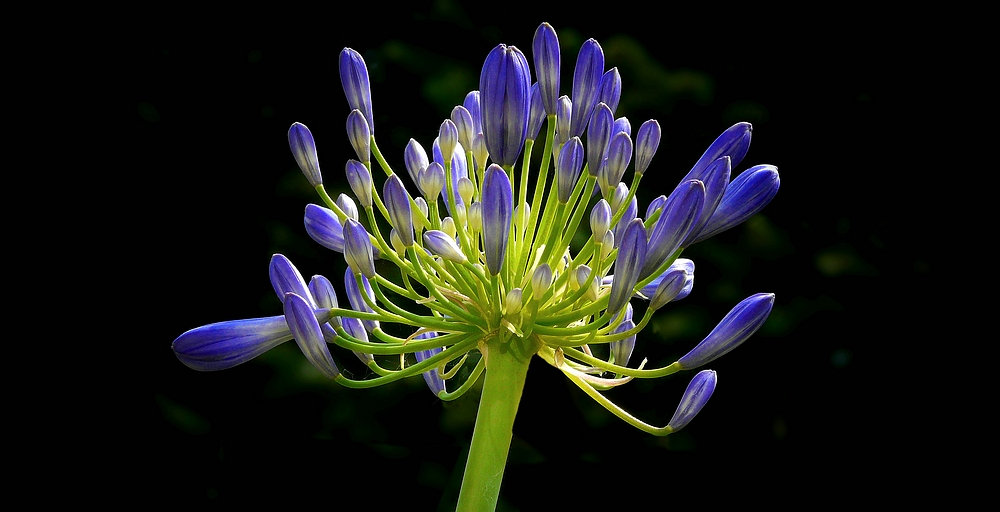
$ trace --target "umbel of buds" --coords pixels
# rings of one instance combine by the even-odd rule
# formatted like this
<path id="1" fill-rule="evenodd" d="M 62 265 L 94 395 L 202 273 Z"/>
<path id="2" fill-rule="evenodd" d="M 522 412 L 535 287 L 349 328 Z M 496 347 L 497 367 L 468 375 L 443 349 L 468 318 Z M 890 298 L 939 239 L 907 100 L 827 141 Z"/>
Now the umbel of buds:
<path id="1" fill-rule="evenodd" d="M 428 147 L 412 138 L 392 165 L 377 145 L 371 85 L 364 57 L 349 47 L 340 52 L 339 71 L 347 102 L 346 132 L 355 154 L 340 156 L 353 196 L 327 194 L 312 132 L 302 123 L 294 123 L 287 134 L 292 156 L 320 200 L 305 206 L 304 225 L 308 236 L 346 261 L 342 304 L 332 281 L 319 274 L 307 280 L 284 255 L 273 255 L 269 278 L 284 315 L 215 323 L 186 331 L 171 345 L 180 362 L 201 372 L 234 367 L 292 339 L 318 372 L 344 387 L 368 388 L 419 375 L 440 400 L 456 400 L 483 378 L 481 400 L 458 508 L 480 510 L 494 507 L 529 359 L 537 355 L 615 415 L 644 432 L 665 436 L 689 425 L 716 389 L 717 373 L 706 369 L 694 374 L 667 424 L 657 427 L 631 415 L 601 393 L 636 378 L 659 378 L 703 366 L 739 347 L 765 323 L 775 301 L 772 293 L 756 293 L 735 306 L 703 340 L 671 364 L 655 369 L 629 363 L 645 341 L 641 333 L 657 311 L 692 294 L 695 263 L 679 256 L 689 246 L 737 225 L 762 209 L 778 192 L 778 168 L 763 164 L 738 172 L 751 141 L 751 124 L 740 122 L 724 130 L 674 185 L 640 211 L 636 196 L 642 178 L 657 165 L 653 159 L 661 141 L 660 124 L 652 119 L 642 122 L 633 138 L 630 120 L 616 112 L 623 89 L 618 68 L 607 69 L 601 44 L 590 38 L 579 48 L 569 88 L 560 83 L 560 43 L 552 26 L 543 22 L 533 36 L 531 61 L 518 47 L 501 44 L 486 54 L 478 89 L 458 99 Z M 582 231 L 590 235 L 583 244 L 569 245 Z M 340 371 L 353 364 L 371 371 Z M 343 360 L 351 352 L 359 361 Z"/>

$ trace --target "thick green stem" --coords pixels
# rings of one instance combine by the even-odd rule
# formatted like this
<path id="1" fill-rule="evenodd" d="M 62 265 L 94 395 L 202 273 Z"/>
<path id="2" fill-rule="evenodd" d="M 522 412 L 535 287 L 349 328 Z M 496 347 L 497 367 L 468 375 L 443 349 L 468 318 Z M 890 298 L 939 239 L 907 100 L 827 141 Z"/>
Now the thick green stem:
<path id="1" fill-rule="evenodd" d="M 540 346 L 534 336 L 527 339 L 498 336 L 481 346 L 486 362 L 486 374 L 469 454 L 456 510 L 461 512 L 476 511 L 495 511 L 512 436 L 512 429 L 531 357 Z"/>

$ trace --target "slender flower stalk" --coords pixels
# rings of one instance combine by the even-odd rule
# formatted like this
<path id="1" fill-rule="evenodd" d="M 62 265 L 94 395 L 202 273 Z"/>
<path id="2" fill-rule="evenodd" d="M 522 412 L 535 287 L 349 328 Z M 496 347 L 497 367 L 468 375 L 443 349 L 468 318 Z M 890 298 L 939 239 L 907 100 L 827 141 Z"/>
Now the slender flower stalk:
<path id="1" fill-rule="evenodd" d="M 724 131 L 681 178 L 684 170 L 652 169 L 661 134 L 659 122 L 650 118 L 634 133 L 626 112 L 617 113 L 624 92 L 618 68 L 605 69 L 605 55 L 597 40 L 587 39 L 578 52 L 569 96 L 560 93 L 560 42 L 553 27 L 544 22 L 533 35 L 531 55 L 537 80 L 533 85 L 527 58 L 517 47 L 499 43 L 485 57 L 478 89 L 459 97 L 440 123 L 434 141 L 411 140 L 394 154 L 380 152 L 374 130 L 371 83 L 364 58 L 349 47 L 340 52 L 339 73 L 347 104 L 347 135 L 354 153 L 340 155 L 351 194 L 330 195 L 320 172 L 315 140 L 306 126 L 295 122 L 287 134 L 292 156 L 319 199 L 305 207 L 304 229 L 308 236 L 346 261 L 341 306 L 336 286 L 319 273 L 307 281 L 287 257 L 275 253 L 268 268 L 270 283 L 282 307 L 283 315 L 213 323 L 184 332 L 171 345 L 180 362 L 194 370 L 211 371 L 236 367 L 291 339 L 320 374 L 347 388 L 369 388 L 420 375 L 436 398 L 448 402 L 476 389 L 480 402 L 457 505 L 458 510 L 493 510 L 497 502 L 517 411 L 530 361 L 537 356 L 611 413 L 641 431 L 662 437 L 689 425 L 716 389 L 717 373 L 706 369 L 694 375 L 668 423 L 658 427 L 636 418 L 602 393 L 634 379 L 660 378 L 703 366 L 735 349 L 763 326 L 775 302 L 773 293 L 757 293 L 740 302 L 700 343 L 673 364 L 649 369 L 646 358 L 634 363 L 653 339 L 645 328 L 659 311 L 693 294 L 694 261 L 681 257 L 686 247 L 742 223 L 774 198 L 779 185 L 777 168 L 767 164 L 736 171 L 749 148 L 751 125 L 740 122 Z M 640 205 L 637 192 L 647 171 L 673 183 L 648 205 Z"/>

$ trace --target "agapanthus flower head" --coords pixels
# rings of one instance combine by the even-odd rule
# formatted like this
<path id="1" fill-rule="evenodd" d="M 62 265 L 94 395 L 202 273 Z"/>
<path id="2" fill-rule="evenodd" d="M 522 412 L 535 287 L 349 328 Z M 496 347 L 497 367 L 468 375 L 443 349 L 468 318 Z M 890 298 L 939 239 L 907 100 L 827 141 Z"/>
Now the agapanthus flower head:
<path id="1" fill-rule="evenodd" d="M 317 273 L 308 282 L 286 256 L 275 253 L 269 265 L 270 282 L 284 310 L 282 315 L 209 324 L 183 333 L 171 346 L 182 363 L 199 371 L 235 367 L 293 338 L 308 361 L 325 376 L 347 387 L 366 388 L 420 375 L 439 400 L 456 400 L 484 377 L 481 410 L 491 415 L 475 428 L 491 428 L 490 440 L 509 438 L 528 363 L 535 356 L 545 361 L 613 414 L 643 431 L 662 436 L 686 427 L 714 392 L 717 378 L 713 370 L 696 373 L 667 425 L 651 426 L 622 409 L 601 392 L 637 378 L 659 378 L 703 366 L 741 345 L 764 324 L 775 302 L 773 293 L 755 294 L 736 305 L 700 343 L 673 364 L 649 369 L 646 358 L 632 365 L 654 339 L 646 329 L 656 313 L 693 294 L 694 262 L 681 256 L 688 246 L 735 226 L 762 209 L 775 196 L 779 183 L 776 166 L 760 165 L 739 172 L 750 143 L 751 124 L 737 122 L 713 141 L 687 173 L 657 168 L 655 182 L 643 184 L 661 140 L 660 124 L 651 118 L 634 133 L 622 97 L 626 94 L 617 68 L 605 69 L 605 55 L 597 40 L 587 39 L 577 53 L 571 95 L 559 95 L 561 49 L 554 28 L 542 23 L 531 42 L 536 81 L 533 85 L 526 56 L 515 46 L 500 43 L 485 55 L 478 90 L 470 91 L 443 114 L 429 152 L 414 139 L 393 152 L 380 150 L 375 137 L 368 70 L 360 54 L 348 47 L 340 53 L 339 72 L 347 103 L 347 133 L 355 154 L 341 155 L 350 191 L 332 196 L 324 186 L 312 133 L 299 122 L 287 134 L 294 159 L 321 200 L 305 207 L 304 230 L 316 243 L 342 254 L 347 264 L 342 281 L 346 304 L 340 304 L 334 283 Z M 502 472 L 503 457 L 493 457 L 479 472 L 493 478 Z M 658 198 L 640 205 L 640 186 Z M 355 354 L 347 362 L 340 358 L 340 352 Z"/>

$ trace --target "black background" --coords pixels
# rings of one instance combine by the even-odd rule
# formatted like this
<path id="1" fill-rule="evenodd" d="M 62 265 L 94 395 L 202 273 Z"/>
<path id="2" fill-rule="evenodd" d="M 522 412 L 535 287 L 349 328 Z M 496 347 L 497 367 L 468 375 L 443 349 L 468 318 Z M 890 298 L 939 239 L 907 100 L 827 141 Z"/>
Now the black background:
<path id="1" fill-rule="evenodd" d="M 568 94 L 577 50 L 584 39 L 594 37 L 622 76 L 623 98 L 617 114 L 629 117 L 635 130 L 646 119 L 657 118 L 664 138 L 639 193 L 640 208 L 671 189 L 718 134 L 738 120 L 754 123 L 753 144 L 737 172 L 761 162 L 779 166 L 782 189 L 758 217 L 684 253 L 698 264 L 694 292 L 639 336 L 635 356 L 668 359 L 690 349 L 737 301 L 757 291 L 777 294 L 770 320 L 748 343 L 709 366 L 719 372 L 719 387 L 706 409 L 680 434 L 658 439 L 636 430 L 597 406 L 554 369 L 537 360 L 529 372 L 501 494 L 501 510 L 532 510 L 556 503 L 633 508 L 652 500 L 703 501 L 725 494 L 795 504 L 797 494 L 837 501 L 884 489 L 880 476 L 907 466 L 910 457 L 902 445 L 905 393 L 885 372 L 901 340 L 899 316 L 918 314 L 901 306 L 935 270 L 926 255 L 911 252 L 904 242 L 921 227 L 920 212 L 901 212 L 886 197 L 908 193 L 898 185 L 896 100 L 900 42 L 883 39 L 878 15 L 849 9 L 808 16 L 799 13 L 643 11 L 574 12 L 515 9 L 508 4 L 461 7 L 452 2 L 411 2 L 405 9 L 375 2 L 329 13 L 303 11 L 279 22 L 264 12 L 247 21 L 190 21 L 135 34 L 117 48 L 121 125 L 140 202 L 129 207 L 145 233 L 131 243 L 131 276 L 144 287 L 142 334 L 121 333 L 126 363 L 118 365 L 121 419 L 105 426 L 126 470 L 118 491 L 176 504 L 320 503 L 335 507 L 363 502 L 375 509 L 405 505 L 414 510 L 446 510 L 454 504 L 477 404 L 476 392 L 446 404 L 431 395 L 420 378 L 361 392 L 325 382 L 291 343 L 233 370 L 197 373 L 177 362 L 169 343 L 188 328 L 223 320 L 281 314 L 267 277 L 267 262 L 276 251 L 287 255 L 306 276 L 322 272 L 342 290 L 343 258 L 309 241 L 302 226 L 303 207 L 317 200 L 291 158 L 285 137 L 291 122 L 304 122 L 315 134 L 328 191 L 348 192 L 341 164 L 353 155 L 343 129 L 348 111 L 337 73 L 337 55 L 346 45 L 362 52 L 370 69 L 378 146 L 399 172 L 405 143 L 412 136 L 428 148 L 440 123 L 476 83 L 487 52 L 501 42 L 529 51 L 536 25 L 548 20 L 559 33 L 562 49 L 562 93 Z M 660 426 L 668 421 L 688 379 L 680 375 L 651 382 L 634 382 L 609 394 L 639 418 Z"/>

